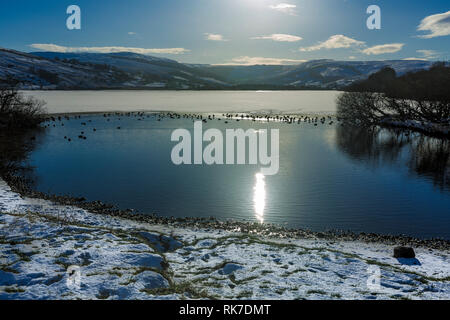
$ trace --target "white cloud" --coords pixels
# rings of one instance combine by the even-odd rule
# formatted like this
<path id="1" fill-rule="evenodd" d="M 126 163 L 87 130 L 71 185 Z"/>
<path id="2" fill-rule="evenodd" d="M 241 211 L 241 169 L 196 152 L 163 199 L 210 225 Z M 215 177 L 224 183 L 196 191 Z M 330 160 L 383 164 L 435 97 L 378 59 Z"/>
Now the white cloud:
<path id="1" fill-rule="evenodd" d="M 307 47 L 301 48 L 299 50 L 304 52 L 315 51 L 322 49 L 330 49 L 347 48 L 361 46 L 365 44 L 365 42 L 356 40 L 345 36 L 343 35 L 334 35 L 329 38 L 329 39 L 314 46 Z"/>
<path id="2" fill-rule="evenodd" d="M 284 3 L 279 3 L 281 4 L 274 5 L 270 5 L 269 8 L 286 14 L 292 15 L 296 15 L 296 10 L 295 12 L 296 6 L 296 5 Z"/>
<path id="3" fill-rule="evenodd" d="M 404 60 L 410 61 L 408 60 L 414 61 L 418 61 L 416 60 L 423 61 L 427 61 L 427 59 L 422 58 L 411 57 L 407 58 L 401 59 Z"/>
<path id="4" fill-rule="evenodd" d="M 190 50 L 183 48 L 153 48 L 149 49 L 145 48 L 123 47 L 118 46 L 100 47 L 70 47 L 62 46 L 54 44 L 32 44 L 29 46 L 35 49 L 54 52 L 67 53 L 109 53 L 126 52 L 130 52 L 140 54 L 183 54 L 189 52 Z"/>
<path id="5" fill-rule="evenodd" d="M 211 41 L 229 41 L 227 40 L 222 36 L 224 35 L 219 34 L 205 33 L 205 39 Z"/>
<path id="6" fill-rule="evenodd" d="M 428 50 L 422 49 L 424 50 L 417 50 L 416 52 L 420 54 L 426 59 L 433 59 L 439 57 L 440 54 L 437 52 L 433 50 Z"/>
<path id="7" fill-rule="evenodd" d="M 271 34 L 273 35 L 264 36 L 260 36 L 251 38 L 251 39 L 258 40 L 271 40 L 281 42 L 296 42 L 302 40 L 302 37 L 297 36 L 293 35 L 283 34 Z"/>
<path id="8" fill-rule="evenodd" d="M 242 65 L 246 66 L 255 65 L 291 65 L 300 64 L 306 62 L 307 60 L 286 59 L 282 58 L 275 58 L 255 57 L 244 56 L 240 57 L 234 58 L 229 62 L 217 65 Z"/>
<path id="9" fill-rule="evenodd" d="M 136 32 L 128 32 L 128 35 L 136 35 Z"/>
<path id="10" fill-rule="evenodd" d="M 397 43 L 378 45 L 370 47 L 367 47 L 365 41 L 359 41 L 343 35 L 332 35 L 327 41 L 321 42 L 316 45 L 308 47 L 304 47 L 299 49 L 300 51 L 305 52 L 315 51 L 323 49 L 329 49 L 352 48 L 360 48 L 362 53 L 369 55 L 375 55 L 387 53 L 394 53 L 399 51 L 403 48 L 404 44 L 402 43 Z"/>
<path id="11" fill-rule="evenodd" d="M 429 34 L 418 36 L 424 38 L 431 38 L 450 35 L 450 10 L 445 13 L 437 14 L 428 16 L 423 19 L 417 29 L 419 31 L 424 31 L 429 32 Z"/>
<path id="12" fill-rule="evenodd" d="M 367 48 L 361 51 L 365 54 L 370 55 L 372 55 L 370 54 L 376 55 L 388 53 L 394 53 L 399 51 L 403 48 L 404 44 L 402 43 L 391 43 L 393 44 L 388 44 L 378 45 Z"/>

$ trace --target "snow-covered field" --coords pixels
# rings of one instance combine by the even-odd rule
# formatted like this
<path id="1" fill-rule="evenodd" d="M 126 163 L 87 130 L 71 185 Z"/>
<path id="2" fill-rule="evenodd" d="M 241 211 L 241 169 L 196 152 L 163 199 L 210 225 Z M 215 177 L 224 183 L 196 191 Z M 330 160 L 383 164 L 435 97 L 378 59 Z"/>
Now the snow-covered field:
<path id="1" fill-rule="evenodd" d="M 89 213 L 82 209 L 56 205 L 44 200 L 21 198 L 0 179 L 0 299 L 174 299 L 178 298 L 287 299 L 450 299 L 450 253 L 424 248 L 416 248 L 416 259 L 399 260 L 392 257 L 392 246 L 357 242 L 334 242 L 323 240 L 287 239 L 264 238 L 259 236 L 221 230 L 210 230 L 146 224 Z M 381 280 L 377 286 L 377 274 Z"/>

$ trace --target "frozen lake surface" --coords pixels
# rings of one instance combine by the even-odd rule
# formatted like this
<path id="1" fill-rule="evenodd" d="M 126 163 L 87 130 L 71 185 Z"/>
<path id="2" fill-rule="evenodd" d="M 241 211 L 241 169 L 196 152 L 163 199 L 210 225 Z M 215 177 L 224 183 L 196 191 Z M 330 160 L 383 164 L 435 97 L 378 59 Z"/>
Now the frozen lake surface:
<path id="1" fill-rule="evenodd" d="M 242 112 L 261 111 L 279 113 L 328 113 L 336 111 L 335 100 L 339 92 L 335 91 L 152 91 L 130 90 L 118 90 L 116 91 L 25 91 L 25 95 L 32 95 L 47 102 L 46 107 L 49 113 L 59 113 L 109 111 L 168 111 L 191 112 Z"/>

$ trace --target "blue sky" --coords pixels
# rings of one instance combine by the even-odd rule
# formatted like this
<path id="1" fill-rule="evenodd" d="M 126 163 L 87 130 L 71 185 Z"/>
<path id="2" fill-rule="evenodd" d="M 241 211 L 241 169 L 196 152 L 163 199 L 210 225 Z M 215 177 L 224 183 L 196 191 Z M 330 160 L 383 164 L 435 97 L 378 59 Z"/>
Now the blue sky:
<path id="1" fill-rule="evenodd" d="M 432 60 L 448 60 L 450 55 L 450 5 L 448 0 L 411 1 L 399 0 L 236 0 L 95 0 L 50 1 L 46 0 L 16 0 L 0 2 L 0 46 L 28 52 L 45 50 L 94 52 L 133 51 L 171 58 L 182 62 L 220 64 L 289 64 L 307 60 L 323 58 L 345 60 L 376 60 L 418 58 Z M 68 30 L 66 26 L 66 8 L 74 4 L 81 8 L 81 30 Z M 366 10 L 369 5 L 378 5 L 381 9 L 381 30 L 369 30 L 366 26 L 367 15 Z"/>

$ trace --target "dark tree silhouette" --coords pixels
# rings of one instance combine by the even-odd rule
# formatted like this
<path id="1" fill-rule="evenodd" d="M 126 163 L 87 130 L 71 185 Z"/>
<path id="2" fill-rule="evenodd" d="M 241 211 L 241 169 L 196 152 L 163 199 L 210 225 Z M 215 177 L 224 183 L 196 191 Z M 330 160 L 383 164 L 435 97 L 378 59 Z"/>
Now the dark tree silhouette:
<path id="1" fill-rule="evenodd" d="M 0 128 L 35 128 L 45 119 L 45 111 L 43 107 L 45 103 L 32 97 L 25 97 L 20 93 L 17 90 L 15 86 L 9 86 L 5 87 L 0 87 Z"/>
<path id="2" fill-rule="evenodd" d="M 385 68 L 372 75 L 366 80 L 355 83 L 346 88 L 344 93 L 339 96 L 337 101 L 338 109 L 338 116 L 345 122 L 368 125 L 379 124 L 405 124 L 409 121 L 415 121 L 415 124 L 428 125 L 430 124 L 449 127 L 450 123 L 450 80 L 450 67 L 443 63 L 437 63 L 428 70 L 408 73 L 398 78 L 393 68 Z"/>

